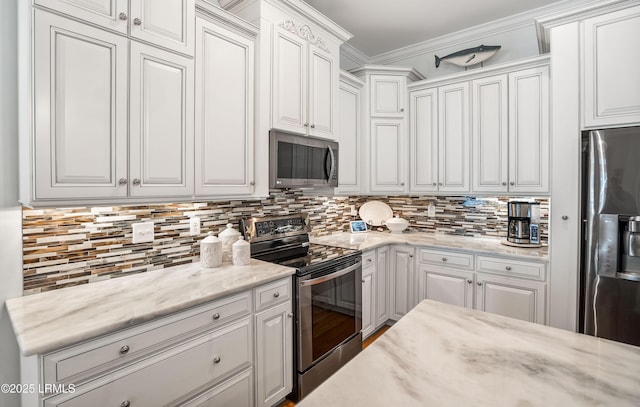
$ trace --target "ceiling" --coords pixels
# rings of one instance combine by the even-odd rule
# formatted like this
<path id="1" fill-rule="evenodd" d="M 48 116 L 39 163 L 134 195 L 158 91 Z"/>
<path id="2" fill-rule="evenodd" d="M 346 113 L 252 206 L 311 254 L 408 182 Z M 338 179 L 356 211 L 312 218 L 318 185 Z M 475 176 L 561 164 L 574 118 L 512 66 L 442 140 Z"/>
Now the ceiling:
<path id="1" fill-rule="evenodd" d="M 304 0 L 309 4 L 354 35 L 348 43 L 370 57 L 409 45 L 435 38 L 458 31 L 551 4 L 562 0 L 384 0 Z"/>

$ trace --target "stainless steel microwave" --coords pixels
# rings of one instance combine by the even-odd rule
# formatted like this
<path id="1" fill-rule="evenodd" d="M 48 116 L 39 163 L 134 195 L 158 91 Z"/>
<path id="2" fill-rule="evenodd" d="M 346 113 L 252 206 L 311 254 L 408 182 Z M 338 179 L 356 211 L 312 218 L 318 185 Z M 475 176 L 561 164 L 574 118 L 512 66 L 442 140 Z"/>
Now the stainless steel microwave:
<path id="1" fill-rule="evenodd" d="M 269 152 L 270 156 L 270 189 L 297 188 L 332 188 L 338 186 L 338 142 L 272 129 L 269 134 L 270 144 Z"/>

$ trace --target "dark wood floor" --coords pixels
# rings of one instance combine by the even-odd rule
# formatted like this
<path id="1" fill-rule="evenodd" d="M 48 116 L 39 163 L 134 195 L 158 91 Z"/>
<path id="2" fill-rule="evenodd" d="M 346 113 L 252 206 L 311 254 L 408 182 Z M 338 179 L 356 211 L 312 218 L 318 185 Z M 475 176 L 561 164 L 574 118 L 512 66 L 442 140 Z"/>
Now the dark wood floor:
<path id="1" fill-rule="evenodd" d="M 363 350 L 370 345 L 382 335 L 391 327 L 387 325 L 384 325 L 384 326 L 363 341 L 362 348 Z M 295 403 L 294 402 L 289 400 L 286 400 L 277 407 L 294 407 Z"/>

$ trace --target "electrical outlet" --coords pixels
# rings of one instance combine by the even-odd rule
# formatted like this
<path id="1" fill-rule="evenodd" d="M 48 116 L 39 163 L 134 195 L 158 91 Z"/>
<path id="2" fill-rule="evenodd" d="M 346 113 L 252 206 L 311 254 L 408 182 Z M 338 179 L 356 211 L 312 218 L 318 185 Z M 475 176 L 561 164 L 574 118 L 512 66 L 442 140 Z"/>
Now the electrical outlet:
<path id="1" fill-rule="evenodd" d="M 196 236 L 200 234 L 201 232 L 201 226 L 200 219 L 201 218 L 193 216 L 195 217 L 191 217 L 189 222 L 190 228 L 190 236 Z"/>
<path id="2" fill-rule="evenodd" d="M 358 214 L 355 208 L 355 205 L 350 205 L 350 215 L 353 216 L 357 216 Z"/>
<path id="3" fill-rule="evenodd" d="M 435 205 L 432 203 L 429 204 L 427 211 L 427 215 L 430 219 L 431 218 L 436 216 L 436 212 Z"/>
<path id="4" fill-rule="evenodd" d="M 143 222 L 141 223 L 134 223 L 132 226 L 133 230 L 132 243 L 137 243 L 154 242 L 154 222 Z"/>

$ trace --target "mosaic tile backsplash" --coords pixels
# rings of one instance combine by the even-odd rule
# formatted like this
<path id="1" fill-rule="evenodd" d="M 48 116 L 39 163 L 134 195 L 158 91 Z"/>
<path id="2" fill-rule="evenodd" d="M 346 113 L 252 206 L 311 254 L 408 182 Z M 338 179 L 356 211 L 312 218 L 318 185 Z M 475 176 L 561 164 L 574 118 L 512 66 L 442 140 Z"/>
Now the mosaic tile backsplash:
<path id="1" fill-rule="evenodd" d="M 347 230 L 352 204 L 357 209 L 368 200 L 379 200 L 388 204 L 395 214 L 410 221 L 411 229 L 431 233 L 444 233 L 461 235 L 507 237 L 507 197 L 481 198 L 412 196 L 334 197 L 306 195 L 299 191 L 288 191 L 260 200 L 239 200 L 216 202 L 140 205 L 113 207 L 46 209 L 23 209 L 23 231 L 24 295 L 153 270 L 199 260 L 199 242 L 210 231 L 218 234 L 228 222 L 236 226 L 241 218 L 255 216 L 269 216 L 300 212 L 309 212 L 313 229 L 311 233 L 317 236 Z M 155 224 L 155 240 L 151 243 L 132 244 L 132 223 L 151 221 Z M 537 199 L 541 204 L 541 240 L 545 245 L 548 240 L 548 224 L 549 200 Z M 197 215 L 201 221 L 201 235 L 189 236 L 189 219 Z M 427 217 L 430 204 L 435 206 L 435 217 Z"/>

